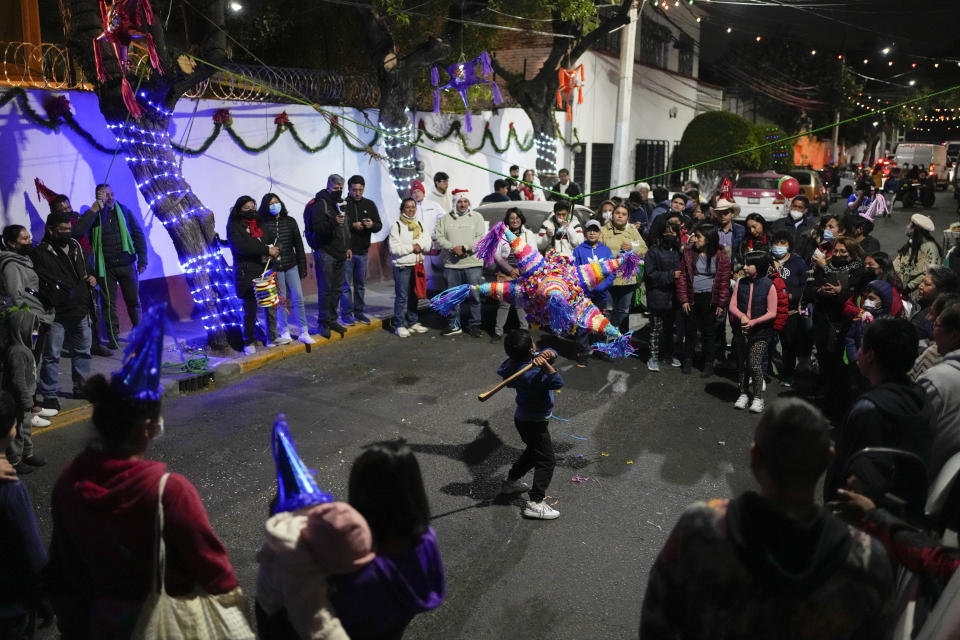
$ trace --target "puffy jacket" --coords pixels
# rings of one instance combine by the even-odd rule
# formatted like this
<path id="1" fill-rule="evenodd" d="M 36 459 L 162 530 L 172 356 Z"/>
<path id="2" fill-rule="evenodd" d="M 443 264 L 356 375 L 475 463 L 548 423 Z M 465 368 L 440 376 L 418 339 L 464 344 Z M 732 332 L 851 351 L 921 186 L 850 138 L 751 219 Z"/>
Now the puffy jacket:
<path id="1" fill-rule="evenodd" d="M 716 307 L 726 308 L 730 301 L 731 295 L 731 287 L 730 283 L 732 271 L 731 261 L 723 247 L 720 247 L 711 263 L 715 270 L 714 283 L 711 298 L 711 304 Z M 693 283 L 697 250 L 688 245 L 684 249 L 680 268 L 681 274 L 676 284 L 678 301 L 682 304 L 694 302 Z"/>
<path id="2" fill-rule="evenodd" d="M 777 294 L 777 311 L 773 326 L 774 330 L 779 332 L 785 327 L 790 310 L 789 299 L 789 294 L 785 283 L 778 273 L 774 272 L 770 277 Z"/>
<path id="3" fill-rule="evenodd" d="M 777 309 L 777 293 L 773 283 L 768 276 L 753 278 L 746 276 L 738 280 L 733 292 L 733 301 L 729 308 L 730 322 L 735 332 L 740 330 L 741 322 L 745 319 L 751 319 L 758 322 L 751 327 L 751 334 L 755 334 L 772 329 Z"/>
<path id="4" fill-rule="evenodd" d="M 563 256 L 572 257 L 574 249 L 584 241 L 584 235 L 580 223 L 575 217 L 568 217 L 567 223 L 558 230 L 556 217 L 552 215 L 543 222 L 538 235 L 538 249 L 542 252 L 552 249 Z M 553 232 L 553 236 L 548 235 L 548 232 Z"/>
<path id="5" fill-rule="evenodd" d="M 646 285 L 646 297 L 648 310 L 655 312 L 663 312 L 673 310 L 676 305 L 676 283 L 675 272 L 680 269 L 681 257 L 680 251 L 654 245 L 649 247 L 645 257 L 644 268 L 644 278 Z"/>
<path id="6" fill-rule="evenodd" d="M 87 237 L 88 241 L 93 244 L 92 232 L 94 228 L 102 225 L 102 234 L 101 238 L 105 267 L 127 266 L 137 260 L 139 265 L 146 266 L 147 262 L 147 250 L 145 237 L 138 218 L 125 205 L 117 203 L 118 207 L 112 207 L 106 211 L 90 209 L 81 216 L 72 231 L 75 238 Z M 121 234 L 116 212 L 118 208 L 123 216 L 135 250 L 135 255 L 123 252 Z"/>
<path id="7" fill-rule="evenodd" d="M 336 219 L 338 214 L 336 197 L 325 189 L 317 193 L 314 199 L 307 203 L 304 213 L 305 234 L 309 245 L 314 251 L 323 250 L 337 260 L 345 260 L 347 251 L 351 249 L 351 240 L 349 228 L 346 222 L 338 223 Z"/>
<path id="8" fill-rule="evenodd" d="M 389 239 L 389 247 L 393 265 L 397 267 L 407 267 L 414 266 L 420 257 L 431 249 L 432 241 L 424 229 L 422 223 L 418 221 L 420 236 L 414 239 L 413 232 L 398 220 L 391 225 Z M 419 244 L 421 248 L 421 254 L 414 253 L 414 244 Z"/>
<path id="9" fill-rule="evenodd" d="M 11 298 L 15 306 L 20 307 L 26 305 L 29 309 L 37 314 L 42 324 L 49 324 L 53 322 L 54 313 L 52 308 L 48 308 L 40 298 L 41 285 L 39 277 L 32 261 L 29 256 L 10 251 L 0 251 L 0 283 L 2 283 L 2 293 Z"/>
<path id="10" fill-rule="evenodd" d="M 356 200 L 348 198 L 344 207 L 346 218 L 346 224 L 350 232 L 352 253 L 357 254 L 367 254 L 371 242 L 371 235 L 382 230 L 382 222 L 377 207 L 373 201 L 366 198 Z M 358 230 L 353 228 L 353 223 L 360 222 L 367 218 L 371 219 L 372 227 Z"/>
<path id="11" fill-rule="evenodd" d="M 88 315 L 91 304 L 91 289 L 85 278 L 90 275 L 87 263 L 79 243 L 73 239 L 68 242 L 66 254 L 46 239 L 36 247 L 32 258 L 40 280 L 42 297 L 54 305 L 56 318 L 74 318 Z"/>
<path id="12" fill-rule="evenodd" d="M 227 235 L 233 256 L 237 295 L 241 297 L 251 294 L 253 285 L 252 280 L 260 276 L 264 270 L 269 252 L 269 243 L 263 238 L 254 238 L 245 219 L 238 215 L 234 215 L 228 219 L 227 228 Z M 257 219 L 258 224 L 263 224 Z"/>
<path id="13" fill-rule="evenodd" d="M 789 298 L 789 309 L 798 309 L 803 293 L 803 288 L 807 279 L 807 265 L 804 261 L 798 254 L 791 252 L 788 259 L 785 262 L 775 261 L 775 266 L 779 274 L 786 286 Z"/>
<path id="14" fill-rule="evenodd" d="M 271 261 L 270 267 L 276 271 L 286 271 L 296 266 L 301 280 L 307 276 L 306 258 L 299 227 L 295 219 L 288 215 L 282 214 L 277 216 L 271 216 L 261 224 L 264 231 L 264 243 L 276 245 L 280 250 L 280 257 Z"/>

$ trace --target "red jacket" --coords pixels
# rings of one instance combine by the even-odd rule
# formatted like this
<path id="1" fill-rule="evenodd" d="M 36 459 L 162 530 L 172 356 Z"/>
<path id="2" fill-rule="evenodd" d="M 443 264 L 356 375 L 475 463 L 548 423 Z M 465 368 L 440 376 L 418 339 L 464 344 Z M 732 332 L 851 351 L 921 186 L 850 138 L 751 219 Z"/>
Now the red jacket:
<path id="1" fill-rule="evenodd" d="M 52 494 L 53 531 L 50 552 L 49 587 L 64 638 L 87 638 L 93 628 L 103 637 L 123 637 L 131 631 L 138 609 L 150 590 L 154 553 L 153 546 L 158 483 L 167 466 L 156 461 L 111 459 L 92 449 L 87 449 L 68 465 L 57 481 Z M 224 547 L 212 530 L 205 510 L 194 486 L 180 474 L 170 474 L 164 492 L 164 538 L 166 545 L 166 587 L 171 596 L 190 593 L 195 585 L 214 595 L 234 589 L 238 583 Z"/>
<path id="2" fill-rule="evenodd" d="M 774 272 L 770 277 L 774 284 L 775 289 L 777 293 L 777 314 L 773 325 L 774 331 L 781 331 L 786 325 L 789 313 L 789 296 L 785 282 L 778 273 Z"/>
<path id="3" fill-rule="evenodd" d="M 732 267 L 731 262 L 723 247 L 720 247 L 716 254 L 716 259 L 712 261 L 716 269 L 711 299 L 711 304 L 717 307 L 727 307 L 731 296 L 731 281 Z M 693 304 L 694 299 L 693 288 L 693 282 L 697 250 L 690 246 L 686 246 L 683 251 L 683 256 L 680 266 L 680 277 L 677 281 L 676 286 L 677 297 L 681 305 L 686 303 Z"/>

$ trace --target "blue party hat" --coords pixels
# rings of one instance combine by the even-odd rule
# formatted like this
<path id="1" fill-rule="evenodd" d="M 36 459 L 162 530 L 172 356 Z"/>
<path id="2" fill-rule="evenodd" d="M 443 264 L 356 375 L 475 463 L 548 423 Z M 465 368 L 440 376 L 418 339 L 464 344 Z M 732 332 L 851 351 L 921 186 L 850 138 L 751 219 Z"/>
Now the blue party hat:
<path id="1" fill-rule="evenodd" d="M 290 435 L 287 422 L 284 414 L 279 414 L 274 424 L 272 442 L 273 454 L 276 466 L 278 489 L 278 499 L 272 513 L 292 511 L 305 507 L 334 501 L 333 496 L 321 490 L 318 486 L 311 471 L 307 469 L 297 452 L 296 447 Z"/>
<path id="2" fill-rule="evenodd" d="M 112 373 L 111 384 L 123 394 L 137 400 L 156 402 L 160 400 L 164 391 L 161 380 L 163 342 L 164 338 L 166 303 L 160 303 L 150 308 L 144 315 L 141 321 L 130 333 L 129 343 L 124 352 L 124 359 L 120 370 Z"/>

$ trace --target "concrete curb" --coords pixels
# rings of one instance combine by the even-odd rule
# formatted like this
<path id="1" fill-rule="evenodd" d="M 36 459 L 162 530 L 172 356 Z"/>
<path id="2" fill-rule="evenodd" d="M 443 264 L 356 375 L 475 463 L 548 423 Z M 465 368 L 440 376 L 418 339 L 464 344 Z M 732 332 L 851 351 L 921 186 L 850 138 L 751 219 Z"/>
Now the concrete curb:
<path id="1" fill-rule="evenodd" d="M 263 348 L 255 354 L 226 360 L 213 367 L 212 371 L 192 377 L 182 377 L 164 380 L 164 397 L 182 395 L 181 386 L 186 380 L 207 376 L 210 382 L 228 382 L 268 364 L 304 353 L 310 353 L 314 350 L 363 334 L 383 329 L 387 321 L 373 317 L 369 325 L 357 324 L 349 328 L 343 337 L 327 339 L 317 335 L 311 335 L 317 342 L 313 345 L 307 345 L 295 340 L 287 345 L 269 348 Z M 34 437 L 88 420 L 92 417 L 92 404 L 86 403 L 79 406 L 64 410 L 52 419 L 50 427 L 36 428 L 32 431 Z"/>

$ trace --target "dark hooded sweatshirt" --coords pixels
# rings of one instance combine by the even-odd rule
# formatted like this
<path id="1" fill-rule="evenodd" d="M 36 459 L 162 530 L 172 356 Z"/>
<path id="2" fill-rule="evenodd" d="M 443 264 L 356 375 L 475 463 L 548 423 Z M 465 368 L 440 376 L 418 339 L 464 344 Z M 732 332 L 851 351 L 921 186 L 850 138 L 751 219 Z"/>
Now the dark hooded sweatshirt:
<path id="1" fill-rule="evenodd" d="M 671 533 L 651 571 L 643 604 L 639 638 L 643 640 L 675 639 L 694 640 L 844 640 L 859 639 L 882 640 L 890 636 L 891 625 L 885 614 L 885 604 L 893 586 L 890 562 L 880 543 L 866 534 L 850 527 L 820 507 L 808 521 L 795 520 L 772 508 L 765 499 L 749 491 L 735 499 L 695 503 L 685 511 Z"/>
<path id="2" fill-rule="evenodd" d="M 892 471 L 881 459 L 861 457 L 848 469 L 847 462 L 856 452 L 867 447 L 890 447 L 914 453 L 929 465 L 935 422 L 935 414 L 923 390 L 916 384 L 905 379 L 885 382 L 861 395 L 850 410 L 835 442 L 836 454 L 828 470 L 824 484 L 824 501 L 834 500 L 837 488 L 846 488 L 846 478 L 854 474 L 858 480 L 857 490 L 877 502 L 893 488 Z"/>
<path id="3" fill-rule="evenodd" d="M 3 386 L 17 401 L 24 420 L 30 420 L 37 379 L 36 363 L 32 349 L 32 333 L 39 328 L 39 319 L 37 314 L 32 311 L 14 309 L 7 312 L 6 321 L 8 329 L 8 345 L 4 361 L 5 367 L 3 379 Z"/>
<path id="4" fill-rule="evenodd" d="M 158 485 L 167 465 L 154 461 L 110 458 L 91 447 L 73 460 L 58 479 L 52 494 L 53 531 L 50 551 L 49 586 L 63 638 L 89 638 L 93 629 L 102 638 L 127 637 L 136 621 L 140 606 L 150 590 L 154 554 L 153 545 Z M 212 530 L 196 488 L 181 475 L 173 473 L 168 478 L 163 497 L 166 552 L 166 588 L 171 595 L 186 595 L 196 586 L 212 594 L 227 593 L 238 584 L 224 547 Z"/>

